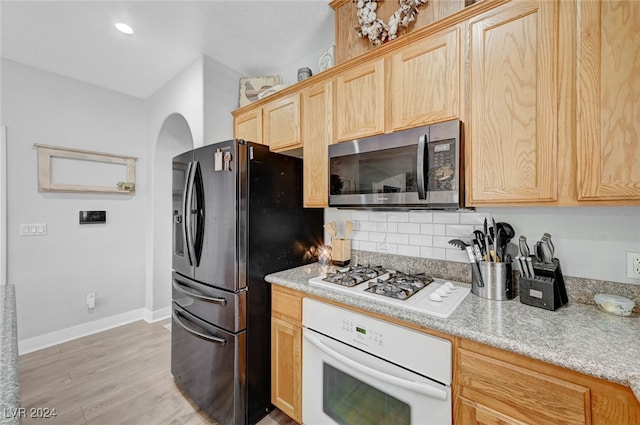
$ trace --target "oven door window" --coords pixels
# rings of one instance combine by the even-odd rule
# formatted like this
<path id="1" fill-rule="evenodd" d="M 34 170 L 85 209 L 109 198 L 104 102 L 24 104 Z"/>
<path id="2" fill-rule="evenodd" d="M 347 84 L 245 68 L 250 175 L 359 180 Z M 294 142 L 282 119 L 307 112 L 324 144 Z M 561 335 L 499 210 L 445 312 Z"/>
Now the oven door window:
<path id="1" fill-rule="evenodd" d="M 336 195 L 417 192 L 417 172 L 416 145 L 361 153 L 333 158 L 330 159 L 330 195 Z"/>
<path id="2" fill-rule="evenodd" d="M 323 412 L 341 425 L 376 425 L 380 424 L 411 425 L 411 409 L 408 404 L 328 364 L 323 362 Z"/>

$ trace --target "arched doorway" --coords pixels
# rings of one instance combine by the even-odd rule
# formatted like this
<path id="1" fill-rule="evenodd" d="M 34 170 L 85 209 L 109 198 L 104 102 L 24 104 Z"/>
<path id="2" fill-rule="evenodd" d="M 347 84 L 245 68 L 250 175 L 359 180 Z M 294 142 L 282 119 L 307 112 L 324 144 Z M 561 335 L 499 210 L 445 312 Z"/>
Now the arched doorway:
<path id="1" fill-rule="evenodd" d="M 151 249 L 152 249 L 153 267 L 151 297 L 146 298 L 152 305 L 147 307 L 153 312 L 159 312 L 170 308 L 171 298 L 171 266 L 172 258 L 171 254 L 172 234 L 172 183 L 173 179 L 172 164 L 173 157 L 193 148 L 193 136 L 187 121 L 181 114 L 173 113 L 166 118 L 159 132 L 154 155 L 152 201 L 153 225 Z"/>

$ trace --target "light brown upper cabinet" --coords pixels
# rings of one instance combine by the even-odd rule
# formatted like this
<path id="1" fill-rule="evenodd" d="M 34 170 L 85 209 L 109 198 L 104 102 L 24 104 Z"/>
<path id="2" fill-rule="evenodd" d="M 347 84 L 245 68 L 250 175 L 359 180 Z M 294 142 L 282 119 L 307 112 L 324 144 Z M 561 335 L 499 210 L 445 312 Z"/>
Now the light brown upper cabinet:
<path id="1" fill-rule="evenodd" d="M 263 107 L 263 143 L 269 146 L 271 150 L 276 152 L 280 151 L 293 149 L 302 147 L 302 143 L 300 125 L 300 93 L 296 92 L 284 97 L 278 98 L 267 104 Z"/>
<path id="2" fill-rule="evenodd" d="M 461 51 L 461 27 L 457 26 L 434 35 L 421 39 L 391 55 L 392 70 L 391 75 L 390 105 L 392 125 L 393 130 L 409 128 L 460 117 Z"/>
<path id="3" fill-rule="evenodd" d="M 240 115 L 235 116 L 234 121 L 234 137 L 238 139 L 242 139 L 259 143 L 262 143 L 262 109 L 258 108 L 247 111 Z"/>
<path id="4" fill-rule="evenodd" d="M 465 147 L 470 175 L 467 179 L 469 191 L 467 200 L 471 205 L 519 202 L 535 202 L 554 201 L 557 197 L 557 98 L 556 75 L 558 19 L 558 2 L 540 0 L 510 2 L 471 19 L 469 25 L 469 115 L 466 125 Z"/>
<path id="5" fill-rule="evenodd" d="M 333 109 L 332 105 L 333 99 L 333 83 L 330 79 L 307 88 L 302 92 L 303 114 L 302 118 L 304 145 L 303 154 L 304 176 L 304 207 L 328 207 L 328 147 L 333 141 Z"/>
<path id="6" fill-rule="evenodd" d="M 343 141 L 383 133 L 385 129 L 384 109 L 385 103 L 384 78 L 384 57 L 375 60 L 359 64 L 340 73 L 336 79 L 336 133 L 337 141 Z"/>
<path id="7" fill-rule="evenodd" d="M 577 60 L 577 130 L 576 135 L 578 200 L 640 200 L 640 53 L 640 1 L 582 1 L 577 5 L 579 30 Z"/>

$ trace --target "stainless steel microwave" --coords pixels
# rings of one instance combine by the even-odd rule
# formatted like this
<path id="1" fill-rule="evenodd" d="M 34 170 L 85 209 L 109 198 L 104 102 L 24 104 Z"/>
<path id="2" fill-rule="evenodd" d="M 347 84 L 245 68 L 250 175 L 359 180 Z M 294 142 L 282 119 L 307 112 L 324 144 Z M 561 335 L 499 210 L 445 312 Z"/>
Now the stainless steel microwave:
<path id="1" fill-rule="evenodd" d="M 462 208 L 464 203 L 464 171 L 462 132 L 462 124 L 460 120 L 452 120 L 426 126 L 329 145 L 329 206 L 341 208 L 358 208 L 451 209 Z"/>

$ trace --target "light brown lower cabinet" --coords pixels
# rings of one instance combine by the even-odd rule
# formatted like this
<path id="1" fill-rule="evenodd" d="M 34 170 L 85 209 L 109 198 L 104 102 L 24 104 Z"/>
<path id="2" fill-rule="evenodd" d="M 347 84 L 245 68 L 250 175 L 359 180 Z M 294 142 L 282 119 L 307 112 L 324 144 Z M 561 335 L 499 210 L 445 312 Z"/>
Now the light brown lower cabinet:
<path id="1" fill-rule="evenodd" d="M 454 353 L 453 404 L 453 421 L 455 425 L 555 425 L 559 424 L 612 425 L 640 425 L 640 405 L 630 388 L 517 354 L 461 338 L 453 338 Z M 299 424 L 302 420 L 302 303 L 303 293 L 273 284 L 272 289 L 272 368 L 272 403 Z M 427 331 L 419 326 L 406 323 L 407 327 L 420 331 Z M 372 312 L 373 317 L 385 318 Z M 400 325 L 399 321 L 388 319 Z"/>
<path id="2" fill-rule="evenodd" d="M 271 402 L 284 413 L 300 424 L 302 421 L 301 397 L 302 385 L 302 329 L 301 322 L 302 314 L 301 293 L 284 288 L 272 286 L 271 352 Z"/>
<path id="3" fill-rule="evenodd" d="M 629 388 L 516 354 L 466 340 L 460 339 L 456 353 L 454 381 L 454 423 L 459 424 L 481 424 L 485 425 L 510 424 L 531 424 L 540 425 L 571 424 L 610 425 L 617 424 L 640 425 L 640 405 Z"/>

